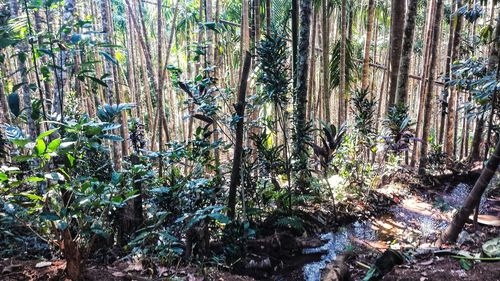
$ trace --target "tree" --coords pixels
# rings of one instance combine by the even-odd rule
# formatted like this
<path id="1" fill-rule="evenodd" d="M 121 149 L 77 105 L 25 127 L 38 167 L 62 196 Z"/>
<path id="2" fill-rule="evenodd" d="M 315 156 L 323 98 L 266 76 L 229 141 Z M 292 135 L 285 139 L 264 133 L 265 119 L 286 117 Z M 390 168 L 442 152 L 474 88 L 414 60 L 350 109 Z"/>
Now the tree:
<path id="1" fill-rule="evenodd" d="M 405 8 L 406 1 L 392 0 L 391 5 L 391 23 L 390 46 L 391 49 L 390 54 L 390 80 L 388 96 L 388 107 L 393 106 L 395 102 L 396 89 L 397 89 L 398 72 L 400 64 L 402 50 L 403 36 L 405 16 Z"/>
<path id="2" fill-rule="evenodd" d="M 364 52 L 364 56 L 362 72 L 362 90 L 368 89 L 369 85 L 369 73 L 370 53 L 370 49 L 372 38 L 375 9 L 375 0 L 369 0 L 368 5 L 368 21 L 367 23 L 366 34 Z"/>
<path id="3" fill-rule="evenodd" d="M 235 105 L 235 113 L 239 118 L 236 125 L 235 140 L 233 158 L 233 162 L 230 180 L 228 200 L 228 216 L 232 219 L 234 219 L 236 214 L 236 202 L 237 188 L 240 182 L 241 177 L 240 173 L 241 167 L 243 148 L 244 118 L 246 102 L 246 95 L 248 83 L 248 78 L 251 66 L 251 54 L 247 51 L 245 54 L 245 60 L 242 66 L 237 102 Z"/>
<path id="4" fill-rule="evenodd" d="M 417 14 L 418 0 L 410 0 L 408 4 L 408 8 L 405 27 L 404 31 L 404 35 L 402 49 L 402 54 L 399 69 L 396 92 L 396 103 L 406 104 L 408 97 L 408 82 L 409 72 L 413 47 L 415 23 Z"/>
<path id="5" fill-rule="evenodd" d="M 429 82 L 428 82 L 424 97 L 424 114 L 422 139 L 422 143 L 420 153 L 419 173 L 421 174 L 425 173 L 425 170 L 427 163 L 428 137 L 429 138 L 430 129 L 432 114 L 432 106 L 434 83 L 437 60 L 439 42 L 440 40 L 440 33 L 441 21 L 443 10 L 443 0 L 437 0 L 435 12 L 436 14 L 434 19 L 432 35 L 432 39 L 430 47 L 430 54 L 431 56 L 429 66 Z"/>
<path id="6" fill-rule="evenodd" d="M 300 33 L 298 51 L 297 69 L 296 73 L 297 83 L 297 87 L 295 91 L 295 109 L 294 113 L 295 131 L 295 139 L 294 156 L 297 162 L 296 163 L 295 170 L 301 173 L 307 171 L 307 149 L 306 145 L 307 137 L 307 122 L 306 117 L 308 85 L 307 81 L 308 75 L 309 51 L 309 37 L 311 20 L 312 2 L 311 0 L 301 0 L 300 11 Z M 305 178 L 303 176 L 299 176 L 302 182 Z"/>
<path id="7" fill-rule="evenodd" d="M 455 130 L 457 103 L 457 94 L 458 94 L 456 89 L 450 88 L 450 91 L 448 103 L 448 110 L 446 122 L 446 137 L 445 150 L 447 155 L 453 159 L 455 155 Z M 458 11 L 461 6 L 461 0 L 458 0 L 456 4 L 457 6 L 457 12 L 455 13 L 454 18 L 456 20 L 452 20 L 450 24 L 454 24 L 453 33 L 453 40 L 451 54 L 451 64 L 458 58 L 459 48 L 461 38 L 460 34 L 462 25 L 462 15 Z"/>
<path id="8" fill-rule="evenodd" d="M 339 127 L 345 122 L 347 109 L 345 108 L 346 92 L 346 65 L 347 31 L 347 15 L 346 11 L 347 7 L 347 0 L 342 0 L 341 13 L 341 31 L 340 54 L 340 69 L 339 67 L 340 75 L 339 89 L 338 102 L 338 125 Z"/>
<path id="9" fill-rule="evenodd" d="M 322 94 L 323 102 L 323 115 L 326 122 L 329 123 L 331 122 L 330 109 L 330 95 L 329 68 L 329 43 L 329 13 L 328 0 L 321 0 L 321 15 L 322 55 L 322 86 L 323 96 Z"/>

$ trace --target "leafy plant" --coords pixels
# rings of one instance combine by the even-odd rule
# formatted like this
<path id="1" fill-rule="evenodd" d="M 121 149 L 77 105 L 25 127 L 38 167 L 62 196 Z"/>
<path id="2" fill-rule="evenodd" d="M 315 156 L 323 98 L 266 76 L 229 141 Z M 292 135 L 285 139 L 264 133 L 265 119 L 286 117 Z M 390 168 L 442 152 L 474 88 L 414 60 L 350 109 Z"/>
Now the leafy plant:
<path id="1" fill-rule="evenodd" d="M 414 135 L 412 127 L 414 124 L 410 118 L 407 107 L 402 104 L 399 104 L 395 106 L 390 108 L 386 117 L 382 124 L 385 126 L 386 131 L 382 138 L 385 142 L 386 150 L 392 153 L 399 154 L 405 151 L 408 151 L 410 147 L 413 140 L 417 140 Z"/>

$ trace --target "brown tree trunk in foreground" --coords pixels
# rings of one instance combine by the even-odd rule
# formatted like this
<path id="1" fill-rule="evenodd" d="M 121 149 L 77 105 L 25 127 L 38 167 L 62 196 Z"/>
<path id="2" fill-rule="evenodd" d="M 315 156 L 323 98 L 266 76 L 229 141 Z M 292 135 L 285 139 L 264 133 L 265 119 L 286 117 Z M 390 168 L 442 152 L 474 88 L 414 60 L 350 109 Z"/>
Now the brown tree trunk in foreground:
<path id="1" fill-rule="evenodd" d="M 235 108 L 236 115 L 240 117 L 236 125 L 235 140 L 234 149 L 233 162 L 230 180 L 228 202 L 228 215 L 231 219 L 235 219 L 236 209 L 236 203 L 237 187 L 240 182 L 240 172 L 243 148 L 244 119 L 245 107 L 245 102 L 248 80 L 247 82 L 251 66 L 251 54 L 247 51 L 245 54 L 245 58 L 241 73 L 239 89 L 237 101 Z"/>
<path id="2" fill-rule="evenodd" d="M 73 239 L 69 227 L 62 231 L 63 247 L 62 251 L 66 262 L 66 271 L 67 277 L 73 281 L 78 281 L 82 280 L 82 270 L 81 257 L 80 252 L 76 243 Z"/>
<path id="3" fill-rule="evenodd" d="M 495 173 L 500 163 L 500 142 L 498 142 L 494 152 L 482 171 L 479 178 L 470 192 L 459 212 L 455 216 L 451 223 L 443 233 L 441 240 L 443 242 L 455 242 L 459 234 L 462 230 L 469 217 L 473 212 L 474 208 L 478 205 L 482 196 Z"/>

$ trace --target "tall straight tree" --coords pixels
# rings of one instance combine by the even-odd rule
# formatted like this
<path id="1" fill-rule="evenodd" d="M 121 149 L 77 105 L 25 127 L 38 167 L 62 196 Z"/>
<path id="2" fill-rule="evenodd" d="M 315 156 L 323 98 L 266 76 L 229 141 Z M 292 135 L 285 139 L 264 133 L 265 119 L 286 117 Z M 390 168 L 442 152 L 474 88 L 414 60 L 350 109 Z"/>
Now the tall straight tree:
<path id="1" fill-rule="evenodd" d="M 345 108 L 346 90 L 346 65 L 347 31 L 347 0 L 342 0 L 341 13 L 341 32 L 340 55 L 340 70 L 339 68 L 340 74 L 339 88 L 338 105 L 338 126 L 341 126 L 345 121 L 346 113 L 347 109 Z"/>
<path id="2" fill-rule="evenodd" d="M 366 89 L 370 86 L 369 73 L 370 65 L 369 67 L 370 59 L 370 49 L 372 38 L 375 9 L 375 0 L 369 0 L 368 7 L 368 18 L 366 31 L 366 35 L 364 51 L 364 56 L 362 72 L 362 89 Z"/>
<path id="3" fill-rule="evenodd" d="M 404 33 L 403 43 L 402 50 L 402 54 L 400 62 L 396 93 L 396 103 L 406 104 L 408 97 L 408 82 L 411 59 L 414 38 L 414 32 L 417 12 L 418 0 L 409 0 Z"/>
<path id="4" fill-rule="evenodd" d="M 295 91 L 295 109 L 294 113 L 295 131 L 295 137 L 294 156 L 297 160 L 295 169 L 298 171 L 307 171 L 307 164 L 306 141 L 307 141 L 306 130 L 307 122 L 306 117 L 308 84 L 307 80 L 308 76 L 309 52 L 309 46 L 312 4 L 312 0 L 301 0 L 300 7 L 300 32 L 299 37 L 297 69 L 296 75 L 297 81 L 297 87 Z M 300 178 L 303 179 L 302 175 Z"/>
<path id="5" fill-rule="evenodd" d="M 329 72 L 329 23 L 329 11 L 328 0 L 321 0 L 321 15 L 322 55 L 322 80 L 323 102 L 323 115 L 326 122 L 329 123 L 331 122 L 330 109 L 330 97 Z"/>
<path id="6" fill-rule="evenodd" d="M 424 117 L 423 124 L 422 143 L 420 153 L 419 173 L 421 174 L 425 172 L 425 170 L 427 163 L 428 137 L 429 138 L 432 115 L 432 105 L 434 85 L 435 74 L 436 68 L 437 63 L 438 49 L 440 38 L 440 34 L 441 20 L 443 12 L 443 0 L 437 0 L 436 3 L 435 16 L 433 24 L 433 29 L 431 39 L 430 51 L 429 78 L 429 82 L 426 89 L 424 99 Z"/>
<path id="7" fill-rule="evenodd" d="M 293 84 L 295 90 L 297 86 L 297 63 L 298 59 L 299 29 L 299 0 L 292 0 L 292 13 L 291 17 L 292 25 L 292 60 L 293 80 Z"/>
<path id="8" fill-rule="evenodd" d="M 392 0 L 391 5 L 391 22 L 390 31 L 391 29 L 390 38 L 390 74 L 389 79 L 390 79 L 388 96 L 387 109 L 394 105 L 397 86 L 398 75 L 402 50 L 403 36 L 405 16 L 406 5 L 406 1 L 400 0 Z"/>
<path id="9" fill-rule="evenodd" d="M 450 87 L 450 91 L 448 103 L 448 112 L 446 122 L 446 127 L 445 150 L 447 155 L 453 159 L 455 155 L 455 128 L 457 104 L 456 100 L 457 98 L 457 90 Z M 456 2 L 457 7 L 456 12 L 453 19 L 450 24 L 454 24 L 453 33 L 453 40 L 451 52 L 451 64 L 458 58 L 459 48 L 461 37 L 460 35 L 462 26 L 462 15 L 457 11 L 461 7 L 462 1 L 458 0 Z"/>

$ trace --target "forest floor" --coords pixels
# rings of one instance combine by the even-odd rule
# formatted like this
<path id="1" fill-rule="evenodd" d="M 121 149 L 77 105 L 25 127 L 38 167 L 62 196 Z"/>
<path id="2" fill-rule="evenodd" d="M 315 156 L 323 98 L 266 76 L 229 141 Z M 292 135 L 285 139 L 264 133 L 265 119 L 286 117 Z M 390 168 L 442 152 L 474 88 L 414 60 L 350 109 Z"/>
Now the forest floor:
<path id="1" fill-rule="evenodd" d="M 262 238 L 257 245 L 275 248 L 273 243 L 278 243 L 281 250 L 276 253 L 258 253 L 258 246 L 253 256 L 259 256 L 260 260 L 270 258 L 272 266 L 239 271 L 235 274 L 226 272 L 222 269 L 210 268 L 202 270 L 196 265 L 182 265 L 175 267 L 163 267 L 149 260 L 134 261 L 122 259 L 106 266 L 97 262 L 88 262 L 84 280 L 185 280 L 190 281 L 213 280 L 241 281 L 264 280 L 324 280 L 328 273 L 336 270 L 335 259 L 347 250 L 350 254 L 347 264 L 352 280 L 362 280 L 370 267 L 381 254 L 389 247 L 403 253 L 407 259 L 403 264 L 395 267 L 383 280 L 500 280 L 500 262 L 463 262 L 448 253 L 474 254 L 481 252 L 481 245 L 486 241 L 500 236 L 500 227 L 495 225 L 500 217 L 500 189 L 490 191 L 487 197 L 483 200 L 479 220 L 479 224 L 475 227 L 469 224 L 459 237 L 458 246 L 445 246 L 439 253 L 433 243 L 452 218 L 454 212 L 463 202 L 471 187 L 462 181 L 473 182 L 475 177 L 466 176 L 454 178 L 459 181 L 450 182 L 448 177 L 426 179 L 426 183 L 416 179 L 410 173 L 380 188 L 371 196 L 380 200 L 351 203 L 353 210 L 346 205 L 338 205 L 340 220 L 344 223 L 335 227 L 322 229 L 323 235 L 316 237 L 297 237 L 293 245 L 298 249 L 292 249 L 282 246 L 290 243 L 280 240 L 291 236 L 283 234 Z M 62 259 L 48 262 L 41 260 L 24 260 L 20 259 L 0 260 L 0 280 L 10 281 L 17 280 L 64 280 L 65 263 Z M 310 214 L 329 216 L 331 211 L 323 206 L 310 206 Z M 271 241 L 271 247 L 265 241 Z M 331 218 L 326 219 L 330 225 Z"/>

